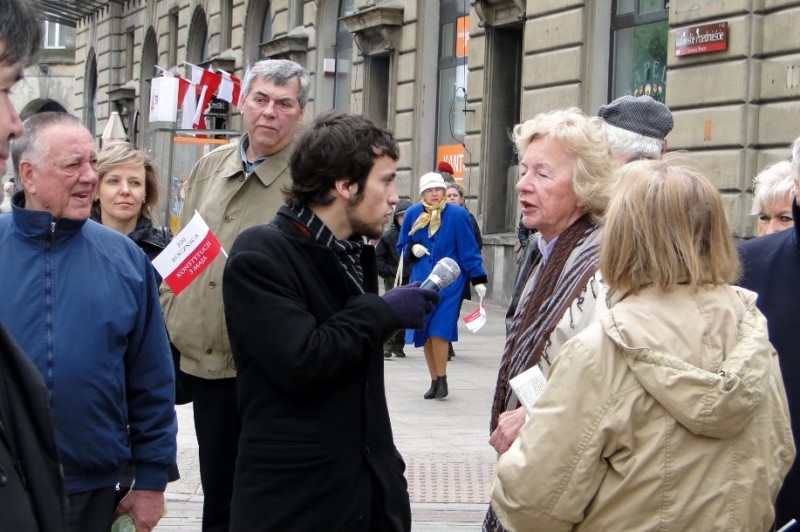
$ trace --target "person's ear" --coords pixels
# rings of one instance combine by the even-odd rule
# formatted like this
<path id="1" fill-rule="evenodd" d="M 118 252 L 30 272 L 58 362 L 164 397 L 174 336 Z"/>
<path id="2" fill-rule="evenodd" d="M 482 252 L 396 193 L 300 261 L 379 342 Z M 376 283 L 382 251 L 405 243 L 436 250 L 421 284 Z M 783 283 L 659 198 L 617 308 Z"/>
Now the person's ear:
<path id="1" fill-rule="evenodd" d="M 343 178 L 336 181 L 334 187 L 335 193 L 344 199 L 348 200 L 355 194 L 355 190 L 356 184 L 351 182 L 346 178 Z"/>
<path id="2" fill-rule="evenodd" d="M 24 190 L 26 191 L 35 192 L 35 185 L 33 177 L 33 165 L 28 159 L 24 159 L 20 161 L 18 166 L 20 181 Z"/>

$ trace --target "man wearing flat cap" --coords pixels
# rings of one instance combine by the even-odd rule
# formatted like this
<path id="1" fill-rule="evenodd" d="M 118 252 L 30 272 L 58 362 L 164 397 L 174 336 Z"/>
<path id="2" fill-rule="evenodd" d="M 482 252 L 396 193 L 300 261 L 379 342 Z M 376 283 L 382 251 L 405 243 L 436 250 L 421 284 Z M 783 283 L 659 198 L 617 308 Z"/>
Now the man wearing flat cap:
<path id="1" fill-rule="evenodd" d="M 666 151 L 667 145 L 666 136 L 672 129 L 674 124 L 672 115 L 668 107 L 649 96 L 637 96 L 625 95 L 599 108 L 598 115 L 607 125 L 606 130 L 612 153 L 622 164 L 641 159 L 660 159 Z"/>

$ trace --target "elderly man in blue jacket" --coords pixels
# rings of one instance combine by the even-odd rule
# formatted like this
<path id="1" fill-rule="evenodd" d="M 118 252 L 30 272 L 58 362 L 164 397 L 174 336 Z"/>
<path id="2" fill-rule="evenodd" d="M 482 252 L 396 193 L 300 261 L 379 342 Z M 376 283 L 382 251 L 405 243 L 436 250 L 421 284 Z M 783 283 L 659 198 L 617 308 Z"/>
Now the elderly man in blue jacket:
<path id="1" fill-rule="evenodd" d="M 797 329 L 800 312 L 800 137 L 792 145 L 792 168 L 795 186 L 795 200 L 792 206 L 794 228 L 750 240 L 738 245 L 743 269 L 740 285 L 756 292 L 758 296 L 756 304 L 767 319 L 769 338 L 778 353 L 788 401 L 795 446 L 800 446 L 800 352 L 798 345 Z M 776 503 L 776 524 L 779 528 L 792 519 L 800 520 L 800 463 L 796 460 L 785 479 Z"/>
<path id="2" fill-rule="evenodd" d="M 129 238 L 88 219 L 98 181 L 94 140 L 76 117 L 63 113 L 40 113 L 28 119 L 13 151 L 24 191 L 14 195 L 11 215 L 0 216 L 0 301 L 0 318 L 41 372 L 50 397 L 69 501 L 69 531 L 107 532 L 115 514 L 130 513 L 139 530 L 151 530 L 164 512 L 164 489 L 175 466 L 177 426 L 174 408 L 174 377 L 170 351 L 161 315 L 154 272 L 147 258 Z M 129 462 L 136 469 L 133 490 L 115 507 L 115 488 L 121 466 Z"/>

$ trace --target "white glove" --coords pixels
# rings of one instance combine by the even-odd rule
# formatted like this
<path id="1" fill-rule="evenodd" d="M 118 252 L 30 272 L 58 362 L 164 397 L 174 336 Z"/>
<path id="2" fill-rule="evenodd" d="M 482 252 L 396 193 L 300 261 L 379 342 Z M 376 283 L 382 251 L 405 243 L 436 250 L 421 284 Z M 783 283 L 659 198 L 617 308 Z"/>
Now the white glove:
<path id="1" fill-rule="evenodd" d="M 418 258 L 420 258 L 424 255 L 430 255 L 429 250 L 424 246 L 420 244 L 414 244 L 411 248 L 412 254 Z"/>
<path id="2" fill-rule="evenodd" d="M 486 293 L 487 289 L 485 284 L 476 284 L 478 285 L 474 285 L 474 287 L 475 291 L 481 300 L 485 298 Z"/>

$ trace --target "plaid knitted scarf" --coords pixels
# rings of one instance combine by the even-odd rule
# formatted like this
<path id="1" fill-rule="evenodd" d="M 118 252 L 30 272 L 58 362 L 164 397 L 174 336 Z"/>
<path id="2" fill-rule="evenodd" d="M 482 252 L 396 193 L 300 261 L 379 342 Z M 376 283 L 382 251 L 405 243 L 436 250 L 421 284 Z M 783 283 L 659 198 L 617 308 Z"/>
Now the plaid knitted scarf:
<path id="1" fill-rule="evenodd" d="M 539 362 L 549 342 L 550 334 L 597 269 L 597 244 L 582 246 L 587 237 L 597 229 L 587 215 L 575 222 L 560 235 L 554 249 L 543 266 L 533 288 L 524 294 L 510 327 L 498 375 L 490 425 L 492 431 L 496 428 L 499 415 L 508 405 L 512 391 L 509 385 L 509 380 Z M 573 251 L 582 247 L 570 265 L 568 260 Z M 539 268 L 532 268 L 526 283 L 530 282 L 530 275 Z"/>

